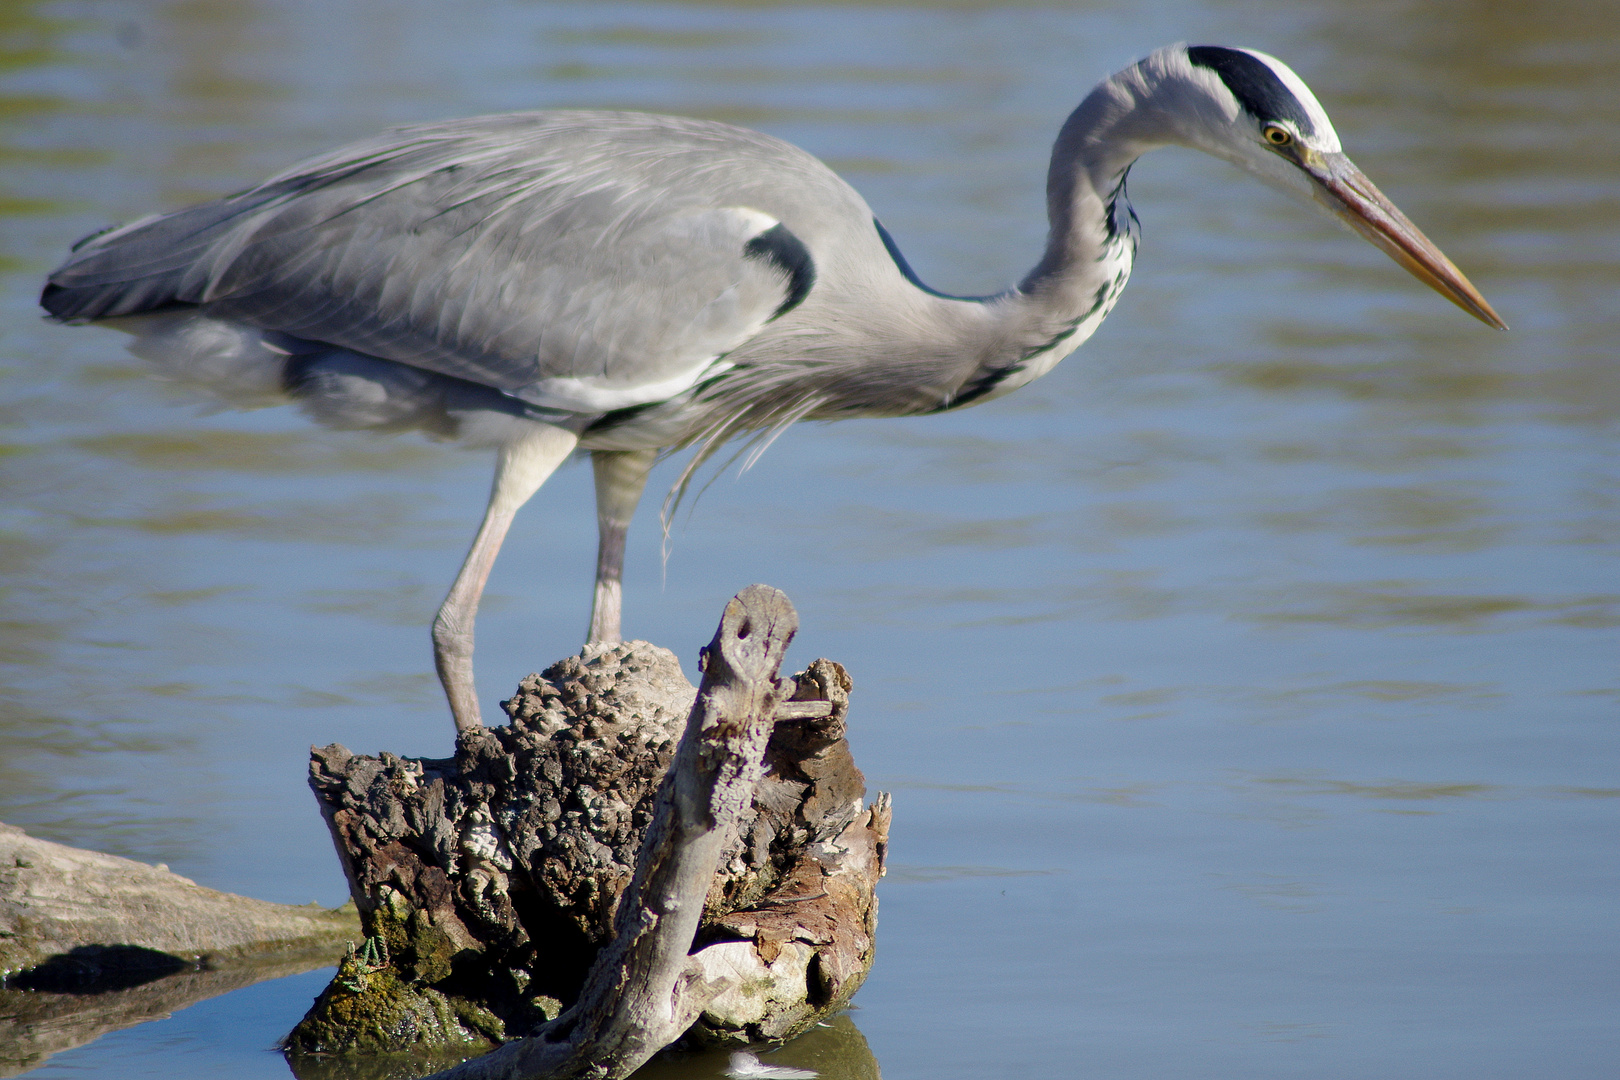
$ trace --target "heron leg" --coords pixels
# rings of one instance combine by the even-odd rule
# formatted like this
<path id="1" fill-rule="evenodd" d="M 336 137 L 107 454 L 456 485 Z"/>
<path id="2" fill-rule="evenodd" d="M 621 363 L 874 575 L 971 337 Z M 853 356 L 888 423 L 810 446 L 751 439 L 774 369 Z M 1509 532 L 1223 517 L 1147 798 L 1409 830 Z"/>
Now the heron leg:
<path id="1" fill-rule="evenodd" d="M 458 574 L 434 621 L 432 633 L 436 667 L 459 733 L 481 726 L 472 666 L 473 628 L 479 601 L 498 552 L 516 512 L 577 446 L 578 435 L 557 426 L 537 424 L 531 432 L 500 448 L 489 501 L 481 525 Z"/>
<path id="2" fill-rule="evenodd" d="M 614 644 L 621 640 L 621 577 L 627 530 L 657 455 L 657 450 L 617 451 L 597 451 L 592 453 L 599 533 L 599 546 L 593 606 L 586 644 Z"/>

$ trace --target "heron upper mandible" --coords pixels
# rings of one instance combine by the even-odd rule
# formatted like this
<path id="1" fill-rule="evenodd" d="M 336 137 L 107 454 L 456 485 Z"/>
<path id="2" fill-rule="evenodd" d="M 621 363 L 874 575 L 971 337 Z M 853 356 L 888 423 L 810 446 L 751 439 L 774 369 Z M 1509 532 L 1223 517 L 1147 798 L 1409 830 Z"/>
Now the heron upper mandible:
<path id="1" fill-rule="evenodd" d="M 1124 179 L 1139 155 L 1167 144 L 1202 149 L 1330 212 L 1462 309 L 1498 329 L 1506 326 L 1468 280 L 1345 156 L 1329 119 L 1307 86 L 1280 60 L 1247 48 L 1171 45 L 1101 82 L 1065 121 L 1054 146 L 1046 185 L 1050 233 L 1041 261 L 1017 285 L 990 297 L 950 297 L 922 285 L 860 195 L 819 160 L 780 139 L 720 123 L 622 112 L 538 111 L 404 127 L 304 162 L 240 194 L 94 234 L 49 278 L 41 303 L 58 321 L 106 323 L 136 335 L 130 350 L 241 403 L 291 398 L 317 421 L 339 429 L 412 430 L 498 450 L 494 482 L 482 524 L 432 627 L 436 665 L 459 731 L 480 724 L 472 671 L 474 617 L 489 571 L 515 512 L 577 447 L 592 452 L 600 548 L 587 643 L 620 638 L 620 578 L 626 530 L 658 454 L 698 446 L 678 488 L 718 446 L 743 433 L 765 440 L 797 420 L 930 414 L 989 400 L 1039 378 L 1095 331 L 1122 293 L 1137 245 Z"/>

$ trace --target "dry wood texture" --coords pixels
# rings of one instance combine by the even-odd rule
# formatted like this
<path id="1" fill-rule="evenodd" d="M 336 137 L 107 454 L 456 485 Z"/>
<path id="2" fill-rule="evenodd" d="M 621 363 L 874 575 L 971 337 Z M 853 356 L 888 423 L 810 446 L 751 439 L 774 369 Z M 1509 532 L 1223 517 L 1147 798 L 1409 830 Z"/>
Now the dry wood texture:
<path id="1" fill-rule="evenodd" d="M 701 660 L 703 686 L 694 692 L 669 652 L 641 642 L 588 651 L 527 679 L 506 707 L 511 724 L 462 733 L 455 758 L 438 761 L 356 756 L 336 745 L 312 752 L 311 775 L 371 940 L 370 952 L 353 957 L 287 1042 L 293 1053 L 506 1044 L 451 1071 L 456 1078 L 621 1077 L 676 1039 L 740 1042 L 791 1036 L 846 1003 L 869 970 L 889 813 L 886 796 L 869 805 L 843 733 L 850 681 L 839 665 L 820 660 L 794 679 L 776 678 L 797 618 L 782 593 L 756 585 L 732 600 Z"/>

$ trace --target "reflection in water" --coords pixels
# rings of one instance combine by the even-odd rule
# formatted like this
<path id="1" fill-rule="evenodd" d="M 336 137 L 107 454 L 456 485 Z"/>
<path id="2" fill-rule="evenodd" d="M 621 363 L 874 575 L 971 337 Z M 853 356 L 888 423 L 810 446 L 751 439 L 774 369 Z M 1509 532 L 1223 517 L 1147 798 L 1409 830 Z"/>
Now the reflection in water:
<path id="1" fill-rule="evenodd" d="M 297 1080 L 413 1080 L 456 1065 L 467 1059 L 464 1054 L 442 1052 L 415 1054 L 379 1054 L 349 1057 L 342 1055 L 306 1055 L 286 1059 L 291 1073 Z"/>
<path id="2" fill-rule="evenodd" d="M 35 1069 L 54 1056 L 113 1032 L 163 1018 L 180 1009 L 266 980 L 279 979 L 295 973 L 329 968 L 331 956 L 323 952 L 184 972 L 118 989 L 99 988 L 95 993 L 53 992 L 0 988 L 0 1077 L 9 1077 Z M 181 962 L 164 954 L 155 954 L 177 965 Z"/>
<path id="3" fill-rule="evenodd" d="M 1402 626 L 1447 627 L 1462 630 L 1494 628 L 1505 617 L 1522 614 L 1539 615 L 1537 621 L 1598 629 L 1620 627 L 1620 595 L 1608 593 L 1554 600 L 1535 600 L 1523 597 L 1422 595 L 1395 582 L 1382 582 L 1363 587 L 1336 587 L 1307 595 L 1306 590 L 1294 590 L 1298 600 L 1288 599 L 1305 605 L 1306 610 L 1256 612 L 1245 616 L 1263 622 L 1288 623 L 1321 622 L 1365 629 Z"/>
<path id="4" fill-rule="evenodd" d="M 878 1062 L 850 1013 L 845 1012 L 782 1047 L 768 1052 L 763 1048 L 757 1053 L 763 1064 L 813 1070 L 825 1080 L 879 1080 L 881 1074 Z M 711 1050 L 692 1054 L 669 1054 L 656 1059 L 635 1074 L 641 1080 L 709 1080 L 723 1074 L 729 1058 L 728 1050 Z"/>
<path id="5" fill-rule="evenodd" d="M 1096 76 L 1173 39 L 1252 44 L 1285 58 L 1318 90 L 1356 161 L 1467 270 L 1516 330 L 1479 332 L 1371 250 L 1192 153 L 1150 156 L 1130 176 L 1144 246 L 1119 312 L 1086 348 L 1019 395 L 950 417 L 793 430 L 744 478 L 722 477 L 672 529 L 667 561 L 650 516 L 630 538 L 631 631 L 693 658 L 724 598 L 755 579 L 786 589 L 801 613 L 800 649 L 846 660 L 861 689 L 852 721 L 870 788 L 898 789 L 892 875 L 884 884 L 880 956 L 858 1015 L 892 1073 L 958 1075 L 1210 1076 L 1464 1073 L 1597 1077 L 1612 1072 L 1618 941 L 1616 669 L 1620 292 L 1620 21 L 1586 0 L 1093 3 L 573 4 L 115 0 L 0 5 L 0 816 L 51 838 L 167 863 L 205 884 L 288 902 L 341 901 L 344 882 L 302 781 L 308 744 L 439 755 L 449 744 L 422 631 L 464 546 L 488 463 L 427 444 L 320 433 L 286 410 L 208 416 L 127 359 L 117 335 L 42 325 L 34 303 L 40 279 L 75 238 L 112 221 L 237 189 L 288 162 L 395 123 L 536 106 L 616 106 L 741 119 L 838 161 L 930 284 L 965 295 L 997 289 L 1026 269 L 1044 237 L 1041 175 L 1054 127 Z M 588 470 L 572 469 L 517 526 L 480 624 L 479 674 L 491 696 L 577 646 L 591 519 Z M 234 994 L 54 1058 L 43 1075 L 174 1076 L 175 1054 L 259 1040 L 217 1076 L 286 1076 Z M 718 1076 L 724 1054 L 689 1059 L 693 1075 Z M 285 1004 L 290 1027 L 320 986 Z"/>
<path id="6" fill-rule="evenodd" d="M 758 1053 L 762 1064 L 813 1070 L 826 1080 L 880 1080 L 880 1069 L 866 1040 L 846 1011 L 778 1049 L 761 1048 Z M 458 1056 L 439 1058 L 404 1055 L 377 1055 L 360 1058 L 312 1055 L 288 1058 L 297 1080 L 411 1080 L 433 1069 L 446 1067 L 463 1059 Z M 670 1051 L 657 1056 L 634 1074 L 637 1080 L 715 1080 L 726 1075 L 731 1050 L 726 1047 L 699 1051 Z"/>

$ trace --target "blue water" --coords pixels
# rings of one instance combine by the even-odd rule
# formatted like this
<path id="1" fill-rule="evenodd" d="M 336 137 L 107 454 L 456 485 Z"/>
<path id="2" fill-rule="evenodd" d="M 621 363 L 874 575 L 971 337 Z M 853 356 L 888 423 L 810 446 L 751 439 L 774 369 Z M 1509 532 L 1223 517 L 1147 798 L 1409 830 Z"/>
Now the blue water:
<path id="1" fill-rule="evenodd" d="M 60 1080 L 89 1077 L 168 1078 L 217 1077 L 233 1080 L 253 1080 L 290 1077 L 287 1061 L 274 1046 L 300 1018 L 330 979 L 335 968 L 324 968 L 298 975 L 264 982 L 192 1005 L 165 1019 L 114 1033 L 84 1047 L 58 1055 L 23 1076 Z"/>
<path id="2" fill-rule="evenodd" d="M 1174 39 L 1255 45 L 1285 58 L 1314 86 L 1358 164 L 1464 269 L 1515 329 L 1492 334 L 1366 246 L 1214 161 L 1176 150 L 1144 158 L 1130 178 L 1145 237 L 1134 281 L 1098 337 L 1045 378 L 1008 398 L 950 416 L 794 428 L 746 475 L 727 470 L 660 544 L 655 504 L 681 462 L 656 472 L 627 557 L 626 630 L 694 660 L 729 595 L 757 580 L 786 590 L 804 627 L 789 662 L 838 658 L 855 676 L 854 744 L 870 786 L 896 795 L 891 875 L 883 885 L 879 961 L 853 1016 L 888 1077 L 1610 1077 L 1620 1072 L 1620 576 L 1617 572 L 1620 288 L 1620 23 L 1591 4 L 1199 3 L 487 4 L 188 2 L 11 3 L 0 25 L 0 819 L 49 838 L 165 863 L 206 885 L 279 901 L 339 903 L 345 886 L 302 775 L 310 743 L 443 755 L 452 732 L 430 670 L 426 626 L 465 549 L 488 486 L 487 460 L 423 443 L 322 433 L 288 410 L 211 414 L 145 374 L 110 332 L 40 323 L 33 296 L 72 240 L 107 223 L 237 189 L 290 162 L 392 123 L 548 105 L 638 108 L 715 117 L 771 131 L 822 155 L 863 192 L 926 282 L 950 293 L 988 292 L 1018 278 L 1040 250 L 1046 151 L 1062 117 L 1099 76 Z M 477 663 L 486 716 L 520 678 L 579 646 L 595 542 L 587 469 L 558 474 L 517 521 L 479 619 Z M 241 991 L 56 1057 L 38 1074 L 285 1076 L 271 1045 L 321 984 L 309 974 Z"/>

